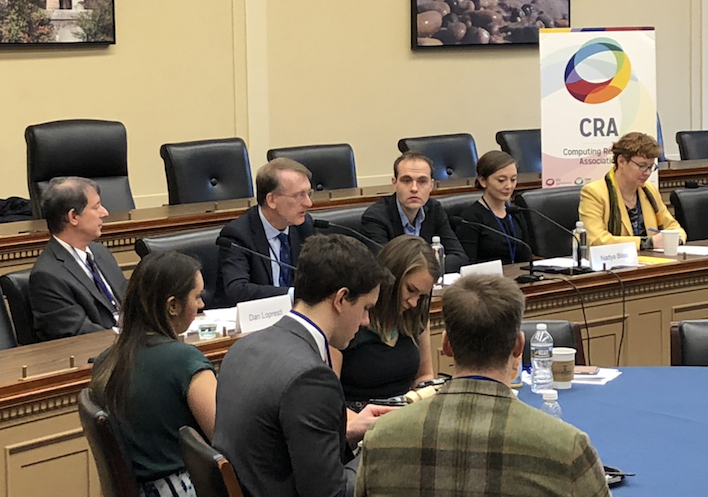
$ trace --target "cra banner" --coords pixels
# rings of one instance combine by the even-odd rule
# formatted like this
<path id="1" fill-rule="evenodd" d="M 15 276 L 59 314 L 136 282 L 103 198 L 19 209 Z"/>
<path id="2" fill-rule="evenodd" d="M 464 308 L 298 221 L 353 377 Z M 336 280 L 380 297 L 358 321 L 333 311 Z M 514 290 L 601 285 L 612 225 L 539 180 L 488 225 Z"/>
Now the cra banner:
<path id="1" fill-rule="evenodd" d="M 612 165 L 611 145 L 621 136 L 631 131 L 638 131 L 657 137 L 656 101 L 655 28 L 557 28 L 540 30 L 540 40 L 542 140 L 542 179 L 544 187 L 580 185 L 602 178 Z"/>

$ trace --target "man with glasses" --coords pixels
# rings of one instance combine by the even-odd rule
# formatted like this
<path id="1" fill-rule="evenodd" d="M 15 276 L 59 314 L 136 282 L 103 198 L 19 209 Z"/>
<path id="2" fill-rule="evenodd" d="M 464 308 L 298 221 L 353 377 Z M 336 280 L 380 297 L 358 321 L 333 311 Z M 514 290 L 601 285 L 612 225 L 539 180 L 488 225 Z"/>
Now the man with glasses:
<path id="1" fill-rule="evenodd" d="M 223 293 L 231 304 L 272 296 L 288 294 L 292 297 L 294 270 L 287 266 L 296 266 L 301 246 L 314 231 L 312 218 L 306 212 L 312 205 L 311 172 L 301 164 L 286 158 L 279 158 L 271 161 L 259 169 L 256 177 L 257 205 L 248 209 L 244 215 L 225 226 L 219 235 L 243 247 L 258 252 L 271 261 L 236 247 L 221 247 L 219 251 L 219 270 L 216 294 Z"/>
<path id="2" fill-rule="evenodd" d="M 679 230 L 681 243 L 686 242 L 686 233 L 668 211 L 657 188 L 648 179 L 657 168 L 656 161 L 662 151 L 661 147 L 653 137 L 640 132 L 630 132 L 619 139 L 612 147 L 613 159 L 613 166 L 603 179 L 590 183 L 582 188 L 579 209 L 579 216 L 587 231 L 589 245 L 603 245 L 630 242 L 636 243 L 637 250 L 650 250 L 654 248 L 663 248 L 662 229 Z"/>
<path id="3" fill-rule="evenodd" d="M 392 182 L 396 190 L 393 195 L 383 198 L 368 208 L 362 216 L 362 229 L 366 235 L 382 245 L 394 238 L 403 234 L 419 236 L 431 244 L 433 236 L 439 236 L 444 247 L 446 256 L 445 273 L 457 272 L 462 265 L 467 264 L 468 259 L 460 243 L 450 226 L 447 216 L 440 203 L 430 197 L 434 184 L 432 177 L 433 163 L 427 156 L 414 152 L 406 152 L 396 159 L 393 167 L 394 175 Z"/>

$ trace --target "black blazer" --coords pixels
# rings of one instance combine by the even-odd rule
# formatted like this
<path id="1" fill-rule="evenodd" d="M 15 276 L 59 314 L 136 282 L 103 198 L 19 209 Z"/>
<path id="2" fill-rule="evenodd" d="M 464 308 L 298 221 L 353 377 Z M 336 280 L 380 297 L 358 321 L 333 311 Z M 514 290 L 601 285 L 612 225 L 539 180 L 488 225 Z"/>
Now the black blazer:
<path id="1" fill-rule="evenodd" d="M 287 294 L 288 288 L 274 286 L 270 261 L 234 247 L 219 247 L 219 268 L 216 285 L 216 293 L 233 305 L 241 302 L 279 295 Z M 231 239 L 243 246 L 262 254 L 268 258 L 272 257 L 263 226 L 258 213 L 258 207 L 254 206 L 248 209 L 244 215 L 232 221 L 222 229 L 220 236 Z M 292 254 L 292 264 L 296 266 L 302 244 L 314 231 L 312 218 L 308 214 L 303 225 L 290 227 L 289 236 Z"/>
<path id="2" fill-rule="evenodd" d="M 344 465 L 353 458 L 346 439 L 346 411 L 341 383 L 321 357 L 314 338 L 301 324 L 287 315 L 274 325 L 237 341 L 230 349 L 221 364 L 217 389 L 217 412 L 213 444 L 232 464 L 246 496 L 255 497 L 295 497 L 344 496 L 348 485 Z"/>
<path id="3" fill-rule="evenodd" d="M 467 257 L 460 243 L 450 225 L 446 214 L 439 202 L 430 198 L 423 207 L 425 214 L 425 219 L 421 225 L 420 236 L 431 244 L 433 236 L 440 236 L 441 242 L 445 248 L 446 260 L 446 273 L 458 272 L 460 267 L 468 263 Z M 362 216 L 362 229 L 365 235 L 383 245 L 394 238 L 404 234 L 404 232 L 396 202 L 396 193 L 390 196 L 382 198 L 367 209 Z"/>
<path id="4" fill-rule="evenodd" d="M 87 275 L 75 258 L 53 236 L 37 260 L 30 274 L 30 295 L 35 327 L 41 339 L 48 340 L 109 329 L 115 325 L 113 314 L 113 306 L 97 287 L 93 279 Z M 96 264 L 110 286 L 116 298 L 122 302 L 127 285 L 127 281 L 112 254 L 101 243 L 91 243 L 89 247 L 94 257 Z"/>
<path id="5" fill-rule="evenodd" d="M 507 242 L 506 238 L 489 230 L 476 226 L 471 226 L 461 222 L 455 231 L 471 263 L 485 262 L 501 258 L 503 264 L 526 262 L 530 261 L 531 253 L 528 247 L 513 241 Z M 502 231 L 492 212 L 479 202 L 475 202 L 465 209 L 461 216 L 465 220 L 482 224 L 497 230 Z M 502 222 L 507 233 L 529 243 L 529 236 L 527 226 L 524 217 L 521 212 L 514 214 L 508 214 Z M 516 247 L 514 261 L 511 260 L 510 243 L 512 248 Z M 514 233 L 511 232 L 509 219 L 513 219 L 514 227 Z"/>

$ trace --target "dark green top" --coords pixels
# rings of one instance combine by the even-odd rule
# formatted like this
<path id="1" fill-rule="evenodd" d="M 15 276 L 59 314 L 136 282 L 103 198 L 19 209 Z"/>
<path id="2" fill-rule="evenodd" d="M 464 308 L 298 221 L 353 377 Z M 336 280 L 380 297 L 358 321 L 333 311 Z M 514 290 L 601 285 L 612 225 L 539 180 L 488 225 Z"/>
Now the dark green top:
<path id="1" fill-rule="evenodd" d="M 150 336 L 150 346 L 138 350 L 135 356 L 135 367 L 131 375 L 130 393 L 126 406 L 126 413 L 120 417 L 114 416 L 129 455 L 138 481 L 143 482 L 155 480 L 176 472 L 185 467 L 179 451 L 179 427 L 187 425 L 201 431 L 187 404 L 187 391 L 193 376 L 204 369 L 214 370 L 212 364 L 196 347 L 161 336 Z M 96 366 L 104 359 L 108 349 L 97 358 Z"/>

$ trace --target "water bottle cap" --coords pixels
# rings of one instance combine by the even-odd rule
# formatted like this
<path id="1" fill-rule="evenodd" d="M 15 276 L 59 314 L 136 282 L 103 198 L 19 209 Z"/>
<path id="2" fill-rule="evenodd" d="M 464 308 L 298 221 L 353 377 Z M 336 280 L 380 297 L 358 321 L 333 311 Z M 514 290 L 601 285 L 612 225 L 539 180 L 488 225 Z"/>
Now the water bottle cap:
<path id="1" fill-rule="evenodd" d="M 440 243 L 440 241 L 441 241 L 439 236 L 433 236 L 432 239 L 432 243 Z"/>
<path id="2" fill-rule="evenodd" d="M 536 325 L 536 330 L 538 331 L 543 330 L 547 330 L 547 325 L 544 323 L 540 323 Z"/>
<path id="3" fill-rule="evenodd" d="M 558 397 L 558 392 L 555 390 L 544 390 L 543 393 L 543 400 L 546 401 L 557 401 Z"/>
<path id="4" fill-rule="evenodd" d="M 576 228 L 584 228 L 584 223 L 581 221 L 577 221 L 576 224 Z"/>

